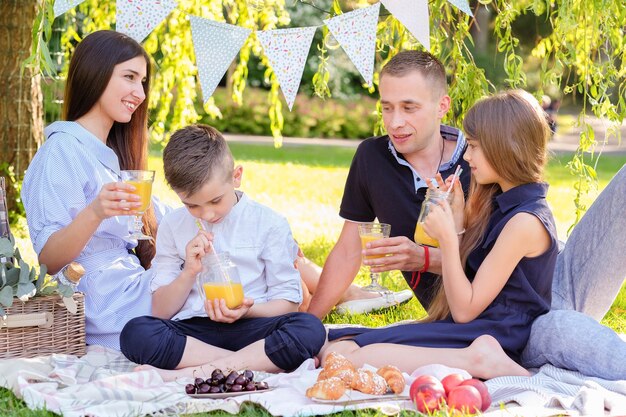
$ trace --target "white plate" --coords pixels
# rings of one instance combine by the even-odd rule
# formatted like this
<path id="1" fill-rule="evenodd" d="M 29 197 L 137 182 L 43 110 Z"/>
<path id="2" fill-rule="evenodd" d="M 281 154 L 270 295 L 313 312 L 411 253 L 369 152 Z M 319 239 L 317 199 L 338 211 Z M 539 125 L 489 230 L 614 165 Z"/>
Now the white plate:
<path id="1" fill-rule="evenodd" d="M 239 396 L 246 395 L 262 394 L 273 390 L 276 387 L 270 387 L 263 390 L 248 391 L 230 392 L 216 393 L 196 394 L 186 394 L 193 398 L 202 399 L 221 399 Z"/>
<path id="2" fill-rule="evenodd" d="M 356 395 L 351 395 L 345 394 L 337 400 L 329 400 L 313 398 L 309 398 L 313 401 L 319 403 L 337 405 L 343 405 L 341 406 L 356 404 L 376 402 L 384 402 L 407 401 L 411 399 L 405 395 L 397 395 L 392 393 L 381 395 L 368 395 L 360 393 Z"/>

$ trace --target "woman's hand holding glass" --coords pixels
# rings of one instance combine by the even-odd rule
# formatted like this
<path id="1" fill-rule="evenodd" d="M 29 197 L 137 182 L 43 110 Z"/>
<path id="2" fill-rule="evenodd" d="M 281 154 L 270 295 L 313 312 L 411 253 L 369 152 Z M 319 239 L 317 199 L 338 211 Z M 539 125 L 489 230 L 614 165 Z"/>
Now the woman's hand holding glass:
<path id="1" fill-rule="evenodd" d="M 112 182 L 104 185 L 95 199 L 91 202 L 89 206 L 100 221 L 113 217 L 120 216 L 134 215 L 142 204 L 141 197 L 133 193 L 135 191 L 135 187 L 127 183 L 121 182 Z"/>

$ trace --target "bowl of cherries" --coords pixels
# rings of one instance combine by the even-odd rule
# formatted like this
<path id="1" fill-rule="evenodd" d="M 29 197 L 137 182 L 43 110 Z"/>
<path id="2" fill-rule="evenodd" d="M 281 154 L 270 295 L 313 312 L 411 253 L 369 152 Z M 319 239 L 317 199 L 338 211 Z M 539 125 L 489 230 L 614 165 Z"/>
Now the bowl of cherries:
<path id="1" fill-rule="evenodd" d="M 266 382 L 254 381 L 255 374 L 250 370 L 245 370 L 240 372 L 232 371 L 226 375 L 219 369 L 215 369 L 207 379 L 196 377 L 193 384 L 187 384 L 184 391 L 189 395 L 195 397 L 206 397 L 221 398 L 238 395 L 249 394 L 258 391 L 264 391 L 270 389 Z"/>

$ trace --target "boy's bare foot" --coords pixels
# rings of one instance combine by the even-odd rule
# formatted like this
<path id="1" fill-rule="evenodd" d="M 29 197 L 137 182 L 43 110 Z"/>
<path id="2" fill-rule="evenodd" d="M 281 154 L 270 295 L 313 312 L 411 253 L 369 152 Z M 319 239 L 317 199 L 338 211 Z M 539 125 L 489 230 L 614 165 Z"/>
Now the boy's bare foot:
<path id="1" fill-rule="evenodd" d="M 471 373 L 473 376 L 485 379 L 489 379 L 501 376 L 532 376 L 527 370 L 508 357 L 496 339 L 489 335 L 482 335 L 476 339 L 467 349 L 472 353 L 473 365 Z"/>

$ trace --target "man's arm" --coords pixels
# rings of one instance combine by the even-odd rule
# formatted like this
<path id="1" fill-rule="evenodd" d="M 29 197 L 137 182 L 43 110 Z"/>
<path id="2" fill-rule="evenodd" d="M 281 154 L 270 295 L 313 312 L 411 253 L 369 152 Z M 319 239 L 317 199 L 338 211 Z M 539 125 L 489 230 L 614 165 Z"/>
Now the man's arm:
<path id="1" fill-rule="evenodd" d="M 391 237 L 393 238 L 382 239 L 368 243 L 365 254 L 368 256 L 377 255 L 391 255 L 380 258 L 365 260 L 363 264 L 376 264 L 377 266 L 371 268 L 372 272 L 385 272 L 394 270 L 407 271 L 419 271 L 423 269 L 425 262 L 425 248 L 415 243 L 404 236 Z M 429 264 L 428 271 L 437 274 L 441 274 L 441 252 L 439 248 L 429 248 Z"/>
<path id="2" fill-rule="evenodd" d="M 308 312 L 316 316 L 321 319 L 335 306 L 354 279 L 359 269 L 361 262 L 361 245 L 358 230 L 358 223 L 345 221 L 341 233 L 337 242 L 331 251 L 324 265 L 320 278 L 317 289 L 311 301 Z"/>

